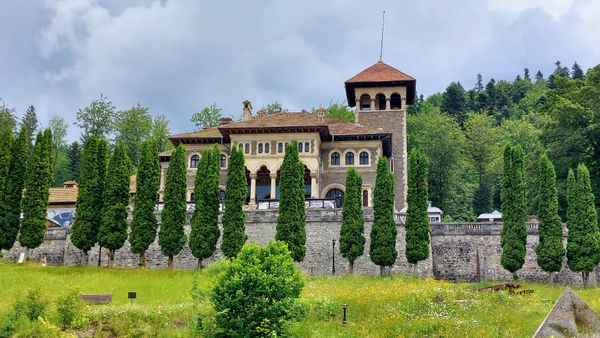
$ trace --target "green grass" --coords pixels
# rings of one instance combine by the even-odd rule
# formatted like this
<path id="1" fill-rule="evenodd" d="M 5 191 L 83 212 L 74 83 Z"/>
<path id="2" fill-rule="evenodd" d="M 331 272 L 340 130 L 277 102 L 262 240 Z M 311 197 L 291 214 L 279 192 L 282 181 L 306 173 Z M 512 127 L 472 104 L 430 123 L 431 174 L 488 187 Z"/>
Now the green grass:
<path id="1" fill-rule="evenodd" d="M 307 277 L 301 300 L 309 310 L 306 319 L 291 326 L 290 333 L 295 336 L 310 337 L 444 337 L 456 336 L 471 337 L 530 337 L 562 292 L 563 287 L 523 283 L 523 288 L 535 290 L 531 296 L 512 296 L 505 292 L 483 293 L 476 291 L 480 286 L 493 284 L 489 282 L 484 284 L 454 283 L 397 276 L 383 278 L 357 276 L 353 277 Z M 86 319 L 67 332 L 88 332 L 100 336 L 189 336 L 195 324 L 196 312 L 190 293 L 194 275 L 194 271 L 179 271 L 78 267 L 44 267 L 33 265 L 0 264 L 0 314 L 6 314 L 15 302 L 24 295 L 27 289 L 39 289 L 50 304 L 73 289 L 77 289 L 81 293 L 113 293 L 113 304 L 101 306 L 88 306 L 85 312 Z M 600 311 L 600 289 L 574 289 L 596 312 Z M 200 289 L 210 290 L 219 266 L 211 267 L 199 275 Z M 342 325 L 342 306 L 345 302 L 348 307 L 348 325 Z M 138 298 L 131 307 L 127 298 L 127 291 L 137 291 Z M 48 311 L 48 321 L 52 321 L 53 313 Z M 54 327 L 54 335 L 64 333 Z"/>

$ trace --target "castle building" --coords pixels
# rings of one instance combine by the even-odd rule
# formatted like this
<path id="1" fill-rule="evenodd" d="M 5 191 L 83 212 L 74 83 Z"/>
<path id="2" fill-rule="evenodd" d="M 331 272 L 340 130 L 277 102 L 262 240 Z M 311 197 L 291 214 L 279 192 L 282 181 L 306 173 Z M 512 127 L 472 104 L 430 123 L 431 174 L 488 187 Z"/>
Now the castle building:
<path id="1" fill-rule="evenodd" d="M 414 103 L 416 79 L 380 61 L 346 81 L 345 86 L 347 101 L 351 107 L 355 107 L 355 121 L 351 122 L 325 117 L 325 109 L 320 108 L 314 112 L 280 112 L 268 115 L 262 110 L 253 115 L 251 102 L 244 101 L 241 121 L 233 121 L 227 118 L 221 119 L 218 126 L 199 130 L 171 135 L 170 140 L 174 146 L 183 144 L 186 150 L 188 201 L 193 202 L 194 181 L 202 150 L 217 143 L 221 149 L 220 166 L 220 186 L 224 197 L 227 174 L 227 164 L 231 147 L 235 145 L 244 150 L 248 187 L 248 207 L 258 209 L 276 207 L 279 194 L 279 172 L 284 158 L 285 144 L 297 140 L 299 156 L 305 167 L 305 192 L 308 207 L 341 207 L 344 193 L 345 173 L 351 165 L 363 176 L 362 198 L 364 207 L 372 206 L 377 159 L 382 156 L 387 157 L 395 180 L 395 206 L 397 211 L 406 206 L 407 180 L 406 107 Z M 160 199 L 162 203 L 170 151 L 160 153 L 161 168 Z"/>

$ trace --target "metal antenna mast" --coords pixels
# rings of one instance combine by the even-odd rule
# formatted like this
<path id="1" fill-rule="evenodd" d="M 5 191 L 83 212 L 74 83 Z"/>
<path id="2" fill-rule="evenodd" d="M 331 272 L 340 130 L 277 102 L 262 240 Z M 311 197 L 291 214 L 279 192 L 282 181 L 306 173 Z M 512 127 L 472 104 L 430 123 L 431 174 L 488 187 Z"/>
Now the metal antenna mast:
<path id="1" fill-rule="evenodd" d="M 384 34 L 385 16 L 385 10 L 383 11 L 382 24 L 381 37 L 380 54 L 379 61 L 382 61 L 383 49 L 383 40 Z"/>

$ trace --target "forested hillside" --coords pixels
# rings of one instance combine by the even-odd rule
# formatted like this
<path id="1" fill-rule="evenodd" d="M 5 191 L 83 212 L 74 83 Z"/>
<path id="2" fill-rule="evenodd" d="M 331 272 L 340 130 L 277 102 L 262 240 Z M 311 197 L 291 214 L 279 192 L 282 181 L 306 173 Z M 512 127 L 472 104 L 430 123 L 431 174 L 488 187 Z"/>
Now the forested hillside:
<path id="1" fill-rule="evenodd" d="M 524 161 L 528 191 L 529 214 L 536 214 L 538 199 L 537 169 L 540 156 L 546 153 L 556 167 L 558 180 L 560 208 L 563 216 L 566 208 L 566 178 L 568 169 L 576 167 L 578 163 L 584 163 L 590 168 L 593 190 L 596 196 L 600 196 L 600 64 L 584 73 L 576 62 L 571 69 L 564 67 L 557 60 L 554 72 L 546 78 L 539 70 L 532 78 L 528 69 L 511 81 L 490 79 L 484 86 L 483 75 L 477 74 L 472 88 L 466 88 L 459 82 L 451 82 L 443 93 L 437 93 L 425 98 L 421 95 L 414 106 L 409 108 L 408 125 L 408 139 L 409 151 L 417 146 L 430 158 L 429 183 L 429 196 L 432 203 L 444 210 L 446 220 L 471 220 L 481 213 L 500 209 L 500 187 L 502 168 L 502 150 L 506 144 L 521 145 L 525 155 Z"/>

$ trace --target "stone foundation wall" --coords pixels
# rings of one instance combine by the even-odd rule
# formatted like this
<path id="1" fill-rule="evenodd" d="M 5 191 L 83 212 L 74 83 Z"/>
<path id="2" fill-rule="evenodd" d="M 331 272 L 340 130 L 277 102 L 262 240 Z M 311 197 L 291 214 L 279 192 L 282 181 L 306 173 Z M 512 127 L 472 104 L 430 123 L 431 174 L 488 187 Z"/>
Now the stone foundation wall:
<path id="1" fill-rule="evenodd" d="M 432 277 L 457 281 L 498 280 L 511 280 L 512 275 L 501 267 L 500 260 L 501 254 L 500 239 L 501 223 L 441 223 L 431 225 L 431 258 L 419 263 L 417 267 L 418 274 L 423 277 Z M 348 262 L 339 253 L 339 234 L 341 223 L 341 210 L 308 210 L 306 215 L 307 249 L 305 260 L 298 266 L 307 273 L 321 275 L 331 274 L 335 254 L 335 274 L 347 274 Z M 29 257 L 34 260 L 41 260 L 44 256 L 50 265 L 68 265 L 81 264 L 82 256 L 80 251 L 71 244 L 69 231 L 65 229 L 48 230 L 44 244 L 29 253 Z M 275 230 L 277 219 L 277 212 L 272 210 L 257 210 L 246 213 L 246 232 L 250 243 L 266 244 L 275 237 Z M 531 281 L 546 281 L 549 276 L 536 265 L 535 247 L 538 241 L 537 224 L 528 224 L 527 255 L 525 265 L 518 273 L 521 278 Z M 372 210 L 368 207 L 365 211 L 365 254 L 355 261 L 355 273 L 371 275 L 377 275 L 380 269 L 370 261 L 368 252 L 370 243 L 369 236 L 373 219 Z M 397 224 L 398 235 L 397 240 L 398 257 L 391 272 L 407 274 L 413 272 L 405 257 L 405 227 L 401 224 Z M 139 256 L 132 253 L 127 241 L 123 247 L 116 252 L 115 265 L 121 267 L 137 267 L 139 262 Z M 153 269 L 166 268 L 168 259 L 161 253 L 157 239 L 150 247 L 147 253 L 149 267 Z M 179 255 L 175 256 L 174 263 L 177 269 L 189 269 L 197 267 L 198 262 L 186 245 Z M 582 283 L 580 274 L 572 272 L 566 267 L 566 257 L 563 270 L 554 277 L 556 282 L 572 284 Z M 4 260 L 16 261 L 23 249 L 17 244 L 9 251 L 3 251 Z M 98 246 L 90 251 L 87 264 L 96 265 L 98 260 Z M 599 284 L 600 270 L 596 269 L 590 276 L 590 281 Z M 221 258 L 222 254 L 219 249 L 212 258 L 203 261 L 204 265 Z M 102 249 L 102 266 L 107 264 L 106 251 Z M 335 253 L 332 246 L 332 239 L 335 239 Z M 189 234 L 189 226 L 186 226 L 186 234 Z M 566 243 L 566 230 L 564 234 Z"/>

